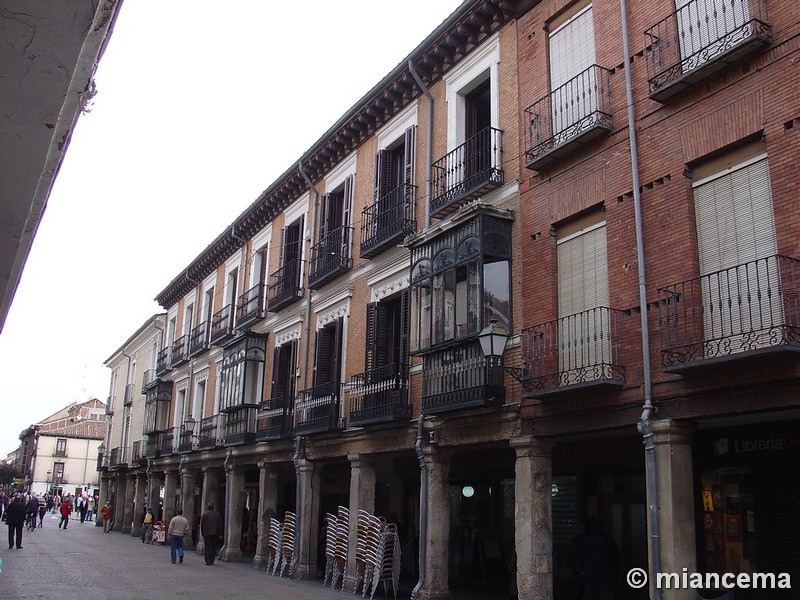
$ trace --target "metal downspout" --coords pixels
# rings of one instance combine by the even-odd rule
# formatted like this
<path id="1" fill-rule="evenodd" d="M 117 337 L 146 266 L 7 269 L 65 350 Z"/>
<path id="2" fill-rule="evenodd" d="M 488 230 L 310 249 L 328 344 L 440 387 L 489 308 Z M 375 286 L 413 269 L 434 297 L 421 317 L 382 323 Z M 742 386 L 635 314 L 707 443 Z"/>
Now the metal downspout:
<path id="1" fill-rule="evenodd" d="M 302 360 L 300 380 L 302 387 L 306 385 L 307 370 L 310 347 L 309 341 L 310 335 L 311 301 L 311 289 L 306 286 L 303 344 Z M 300 461 L 304 453 L 304 448 L 302 442 L 303 436 L 297 435 L 296 440 L 296 446 L 293 459 L 296 476 L 296 494 L 297 502 L 304 502 L 302 491 L 300 471 Z M 317 228 L 317 220 L 319 201 L 319 193 L 303 168 L 302 161 L 298 161 L 298 170 L 314 196 L 310 239 L 313 240 L 313 235 Z M 297 510 L 298 516 L 298 528 L 302 531 L 302 525 L 299 521 L 300 510 Z M 311 527 L 309 523 L 308 531 L 309 537 L 309 550 L 310 548 Z M 295 565 L 299 559 L 299 552 L 295 551 Z M 314 501 L 310 497 L 307 501 Z"/>
<path id="2" fill-rule="evenodd" d="M 428 488 L 428 469 L 422 449 L 425 416 L 420 414 L 418 418 L 417 436 L 415 443 L 415 450 L 420 466 L 420 504 L 419 547 L 418 551 L 419 565 L 419 579 L 411 594 L 411 600 L 417 600 L 425 581 L 427 552 L 426 542 L 428 515 L 428 504 L 427 500 Z M 425 208 L 424 232 L 430 228 L 430 202 L 432 171 L 431 163 L 433 124 L 433 98 L 429 90 L 413 66 L 413 62 L 409 59 L 408 64 L 409 72 L 428 100 L 427 105 L 426 160 Z"/>
<path id="3" fill-rule="evenodd" d="M 638 269 L 638 277 L 641 323 L 641 330 L 643 369 L 643 389 L 644 395 L 643 408 L 639 423 L 639 429 L 643 437 L 647 470 L 647 493 L 650 521 L 650 537 L 651 575 L 661 572 L 660 531 L 659 501 L 657 460 L 651 425 L 651 418 L 653 414 L 649 333 L 647 307 L 641 197 L 638 164 L 638 151 L 636 134 L 628 25 L 626 0 L 620 0 L 621 20 L 623 43 L 627 109 L 631 158 L 632 180 L 635 215 L 636 246 Z M 651 585 L 654 600 L 661 600 L 661 591 L 656 585 Z"/>
<path id="4" fill-rule="evenodd" d="M 411 74 L 417 84 L 427 98 L 427 121 L 426 144 L 426 171 L 425 194 L 425 210 L 424 231 L 428 230 L 430 226 L 430 206 L 432 171 L 432 165 L 431 161 L 432 149 L 433 121 L 433 98 L 429 90 L 416 71 L 411 60 L 408 60 L 408 67 Z"/>

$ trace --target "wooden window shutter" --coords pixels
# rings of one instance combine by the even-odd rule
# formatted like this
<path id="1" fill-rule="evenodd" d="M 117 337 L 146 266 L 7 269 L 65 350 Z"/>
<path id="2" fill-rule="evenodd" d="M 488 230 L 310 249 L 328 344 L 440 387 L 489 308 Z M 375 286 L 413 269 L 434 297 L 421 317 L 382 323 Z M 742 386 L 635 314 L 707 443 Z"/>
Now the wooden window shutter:
<path id="1" fill-rule="evenodd" d="M 344 195 L 342 209 L 342 214 L 341 227 L 343 227 L 341 234 L 341 255 L 342 259 L 349 259 L 351 254 L 351 247 L 349 229 L 343 229 L 350 227 L 351 219 L 351 212 L 354 180 L 354 176 L 351 175 L 346 178 L 344 188 Z"/>
<path id="2" fill-rule="evenodd" d="M 339 317 L 335 323 L 331 337 L 332 346 L 331 357 L 331 382 L 336 384 L 337 388 L 333 390 L 333 393 L 339 395 L 338 385 L 340 384 L 341 374 L 342 346 L 344 317 Z"/>
<path id="3" fill-rule="evenodd" d="M 400 313 L 400 362 L 401 372 L 405 373 L 407 368 L 410 350 L 411 305 L 411 296 L 410 289 L 406 288 L 401 292 Z"/>
<path id="4" fill-rule="evenodd" d="M 328 217 L 330 213 L 329 207 L 331 199 L 331 193 L 322 194 L 320 201 L 319 218 L 319 241 L 322 241 L 329 232 L 331 228 L 328 222 Z"/>
<path id="5" fill-rule="evenodd" d="M 376 320 L 378 303 L 369 303 L 366 307 L 365 358 L 365 371 L 368 372 L 375 368 L 375 354 L 376 332 Z"/>
<path id="6" fill-rule="evenodd" d="M 273 364 L 273 373 L 270 408 L 281 408 L 286 406 L 286 385 L 287 379 L 286 366 L 284 358 L 285 351 L 283 346 L 279 346 L 274 349 Z"/>
<path id="7" fill-rule="evenodd" d="M 415 152 L 416 126 L 412 124 L 405 132 L 404 161 L 404 182 L 406 185 L 403 198 L 404 208 L 404 214 L 399 218 L 413 218 L 414 212 L 414 191 L 413 187 L 415 179 Z"/>
<path id="8" fill-rule="evenodd" d="M 384 149 L 380 149 L 376 155 L 376 163 L 374 183 L 374 201 L 378 201 L 390 192 L 391 178 L 391 153 Z"/>

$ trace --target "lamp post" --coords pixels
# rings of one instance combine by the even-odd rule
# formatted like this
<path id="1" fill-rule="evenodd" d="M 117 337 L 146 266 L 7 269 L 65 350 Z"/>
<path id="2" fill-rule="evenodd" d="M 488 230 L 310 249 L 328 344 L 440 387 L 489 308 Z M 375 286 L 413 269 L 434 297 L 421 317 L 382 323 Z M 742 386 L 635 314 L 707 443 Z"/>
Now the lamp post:
<path id="1" fill-rule="evenodd" d="M 46 472 L 46 484 L 47 488 L 46 493 L 50 493 L 51 492 L 50 483 L 52 473 L 51 469 Z"/>
<path id="2" fill-rule="evenodd" d="M 491 369 L 491 373 L 505 372 L 522 384 L 524 389 L 528 385 L 530 370 L 528 366 L 523 363 L 522 367 L 507 367 L 503 365 L 503 357 L 509 337 L 508 332 L 497 324 L 496 319 L 491 319 L 486 327 L 479 333 L 478 338 L 481 348 L 482 353 L 487 360 L 487 366 Z M 502 385 L 502 381 L 498 382 L 494 381 L 495 378 L 490 375 L 492 384 L 497 385 Z"/>

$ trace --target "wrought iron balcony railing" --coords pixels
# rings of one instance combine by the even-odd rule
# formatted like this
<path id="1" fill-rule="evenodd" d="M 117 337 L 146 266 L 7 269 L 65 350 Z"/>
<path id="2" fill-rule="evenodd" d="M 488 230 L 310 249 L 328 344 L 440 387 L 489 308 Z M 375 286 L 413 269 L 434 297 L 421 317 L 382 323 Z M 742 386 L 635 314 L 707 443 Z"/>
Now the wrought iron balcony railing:
<path id="1" fill-rule="evenodd" d="M 111 395 L 107 397 L 106 407 L 105 411 L 106 415 L 113 416 L 116 405 L 116 395 Z"/>
<path id="2" fill-rule="evenodd" d="M 200 422 L 198 448 L 202 450 L 206 450 L 216 448 L 222 446 L 222 439 L 224 419 L 222 415 L 216 415 L 203 418 Z"/>
<path id="3" fill-rule="evenodd" d="M 392 364 L 355 375 L 351 378 L 350 389 L 350 410 L 349 425 L 354 426 L 359 426 L 396 421 L 408 421 L 411 417 L 411 406 L 409 402 L 407 368 L 403 365 Z"/>
<path id="4" fill-rule="evenodd" d="M 360 257 L 368 259 L 375 257 L 392 245 L 396 245 L 406 236 L 416 231 L 415 211 L 415 199 L 417 187 L 404 183 L 362 211 L 361 230 Z"/>
<path id="5" fill-rule="evenodd" d="M 767 13 L 767 0 L 691 0 L 645 31 L 645 55 L 647 66 L 650 97 L 655 100 L 665 102 L 721 71 L 729 68 L 732 64 L 770 44 L 772 32 Z"/>
<path id="6" fill-rule="evenodd" d="M 432 164 L 432 197 L 430 201 L 430 212 L 433 217 L 442 218 L 453 212 L 462 205 L 504 184 L 504 172 L 502 168 L 502 130 L 490 127 L 481 131 L 437 161 Z"/>
<path id="7" fill-rule="evenodd" d="M 209 337 L 209 325 L 208 321 L 204 321 L 191 330 L 189 345 L 189 356 L 193 358 L 200 355 L 210 348 Z"/>
<path id="8" fill-rule="evenodd" d="M 267 313 L 264 307 L 266 285 L 262 283 L 258 283 L 239 297 L 237 305 L 237 325 L 240 330 L 249 327 L 265 318 Z"/>
<path id="9" fill-rule="evenodd" d="M 197 433 L 200 423 L 196 421 L 190 426 L 185 423 L 179 427 L 179 431 L 178 446 L 177 451 L 180 453 L 185 453 L 197 450 L 199 437 Z"/>
<path id="10" fill-rule="evenodd" d="M 128 455 L 127 448 L 121 447 L 116 447 L 111 450 L 110 455 L 109 463 L 109 467 L 113 469 L 123 468 L 127 468 L 128 464 Z"/>
<path id="11" fill-rule="evenodd" d="M 223 343 L 233 337 L 235 333 L 233 320 L 234 314 L 233 305 L 228 304 L 212 316 L 210 335 L 210 343 L 218 345 Z"/>
<path id="12" fill-rule="evenodd" d="M 290 305 L 303 296 L 304 291 L 301 282 L 301 266 L 302 262 L 299 258 L 287 262 L 277 271 L 270 275 L 270 282 L 268 290 L 268 310 L 271 312 L 276 312 Z"/>
<path id="13" fill-rule="evenodd" d="M 612 130 L 612 105 L 610 71 L 597 65 L 593 65 L 524 110 L 525 124 L 525 167 L 535 170 L 540 170 L 570 154 L 585 148 L 590 142 Z"/>
<path id="14" fill-rule="evenodd" d="M 490 365 L 489 361 L 482 354 L 479 343 L 475 340 L 470 340 L 462 345 L 427 354 L 423 358 L 422 387 L 422 413 L 427 415 L 459 410 L 503 405 L 505 399 L 505 390 L 502 367 Z"/>
<path id="15" fill-rule="evenodd" d="M 251 444 L 255 442 L 255 422 L 256 408 L 252 407 L 245 407 L 234 410 L 225 413 L 224 436 L 224 445 L 229 446 L 236 445 Z"/>
<path id="16" fill-rule="evenodd" d="M 292 414 L 291 407 L 282 398 L 278 401 L 271 401 L 265 404 L 258 411 L 256 417 L 256 441 L 266 441 L 290 438 L 292 434 Z"/>
<path id="17" fill-rule="evenodd" d="M 189 354 L 189 347 L 190 335 L 186 334 L 178 338 L 173 342 L 172 349 L 172 367 L 174 368 L 182 365 L 188 362 L 190 357 Z"/>
<path id="18" fill-rule="evenodd" d="M 784 256 L 774 255 L 659 289 L 659 321 L 661 337 L 662 371 L 678 373 L 723 362 L 746 360 L 766 354 L 800 352 L 800 260 Z"/>
<path id="19" fill-rule="evenodd" d="M 340 416 L 340 399 L 339 384 L 325 383 L 300 392 L 295 405 L 295 430 L 298 435 L 335 431 L 340 430 L 344 428 L 343 420 Z"/>
<path id="20" fill-rule="evenodd" d="M 318 289 L 342 274 L 352 269 L 352 252 L 351 248 L 353 227 L 339 227 L 330 232 L 312 247 L 308 284 L 311 289 Z"/>
<path id="21" fill-rule="evenodd" d="M 148 437 L 145 443 L 144 453 L 146 458 L 158 458 L 161 456 L 160 445 L 160 432 L 147 433 Z"/>
<path id="22" fill-rule="evenodd" d="M 159 440 L 159 448 L 160 456 L 168 456 L 174 452 L 174 440 L 175 436 L 174 429 L 168 429 L 170 430 L 163 431 L 158 434 Z"/>
<path id="23" fill-rule="evenodd" d="M 123 403 L 124 406 L 132 406 L 133 400 L 135 393 L 135 384 L 130 383 L 125 386 L 124 392 Z"/>
<path id="24" fill-rule="evenodd" d="M 155 371 L 157 376 L 160 376 L 167 373 L 172 369 L 171 358 L 171 346 L 167 346 L 158 352 Z"/>
<path id="25" fill-rule="evenodd" d="M 527 379 L 524 384 L 524 395 L 530 397 L 544 397 L 567 392 L 574 392 L 582 388 L 619 387 L 625 385 L 625 370 L 619 359 L 619 326 L 626 313 L 606 307 L 599 307 L 526 328 L 521 333 L 523 362 L 526 366 Z"/>

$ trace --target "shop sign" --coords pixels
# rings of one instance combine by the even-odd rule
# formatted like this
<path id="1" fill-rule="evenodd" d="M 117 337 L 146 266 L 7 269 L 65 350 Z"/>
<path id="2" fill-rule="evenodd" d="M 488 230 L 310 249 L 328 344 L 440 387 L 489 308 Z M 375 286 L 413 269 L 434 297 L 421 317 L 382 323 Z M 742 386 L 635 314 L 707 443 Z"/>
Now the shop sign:
<path id="1" fill-rule="evenodd" d="M 715 438 L 713 444 L 715 456 L 721 456 L 730 454 L 783 451 L 800 449 L 800 434 L 795 434 L 787 433 L 763 437 L 725 437 Z"/>

